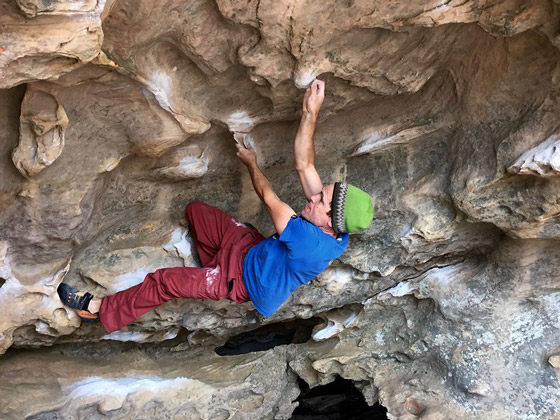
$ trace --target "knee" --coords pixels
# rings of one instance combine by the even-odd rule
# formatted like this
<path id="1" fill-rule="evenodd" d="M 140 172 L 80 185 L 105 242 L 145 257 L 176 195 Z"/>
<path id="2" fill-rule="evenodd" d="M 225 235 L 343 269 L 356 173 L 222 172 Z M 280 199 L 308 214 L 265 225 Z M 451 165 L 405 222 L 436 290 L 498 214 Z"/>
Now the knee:
<path id="1" fill-rule="evenodd" d="M 148 276 L 154 283 L 159 295 L 160 296 L 168 301 L 174 297 L 170 290 L 166 280 L 165 272 L 170 269 L 159 269 L 154 272 L 149 274 Z"/>
<path id="2" fill-rule="evenodd" d="M 200 212 L 204 206 L 208 206 L 204 203 L 199 201 L 194 201 L 187 204 L 187 205 L 185 209 L 185 214 L 187 222 L 191 225 L 193 217 L 193 215 Z"/>

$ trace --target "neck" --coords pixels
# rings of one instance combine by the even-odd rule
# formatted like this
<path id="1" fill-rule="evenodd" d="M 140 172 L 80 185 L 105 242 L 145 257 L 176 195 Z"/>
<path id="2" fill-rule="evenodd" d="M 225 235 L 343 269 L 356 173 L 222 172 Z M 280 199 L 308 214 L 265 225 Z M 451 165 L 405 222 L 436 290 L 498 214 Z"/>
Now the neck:
<path id="1" fill-rule="evenodd" d="M 328 235 L 334 237 L 332 238 L 337 238 L 337 235 L 333 228 L 327 225 L 328 226 L 320 226 L 315 224 L 315 226 L 319 227 L 323 232 L 324 233 Z M 314 224 L 306 219 L 305 217 L 301 216 L 301 213 L 299 213 L 299 216 L 310 223 Z"/>
<path id="2" fill-rule="evenodd" d="M 338 237 L 337 236 L 336 232 L 330 227 L 325 227 L 319 226 L 319 227 L 323 232 L 324 233 L 333 237 L 334 238 Z"/>

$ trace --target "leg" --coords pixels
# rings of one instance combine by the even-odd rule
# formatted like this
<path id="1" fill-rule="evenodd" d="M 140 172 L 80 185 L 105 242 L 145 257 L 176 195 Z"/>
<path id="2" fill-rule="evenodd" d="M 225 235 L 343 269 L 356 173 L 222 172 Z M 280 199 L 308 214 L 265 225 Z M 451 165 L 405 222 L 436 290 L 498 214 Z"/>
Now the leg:
<path id="1" fill-rule="evenodd" d="M 123 327 L 145 313 L 174 298 L 203 298 L 217 300 L 227 297 L 227 283 L 220 267 L 208 268 L 179 267 L 158 270 L 154 273 L 148 274 L 142 283 L 102 299 L 99 311 L 99 317 L 106 330 L 111 333 Z"/>
<path id="2" fill-rule="evenodd" d="M 195 242 L 196 248 L 200 258 L 200 261 L 203 267 L 216 266 L 215 256 L 223 248 L 223 244 L 230 241 L 235 241 L 241 232 L 239 230 L 249 230 L 251 229 L 235 218 L 220 210 L 201 202 L 193 202 L 188 204 L 185 210 L 186 216 L 189 226 L 191 235 Z"/>

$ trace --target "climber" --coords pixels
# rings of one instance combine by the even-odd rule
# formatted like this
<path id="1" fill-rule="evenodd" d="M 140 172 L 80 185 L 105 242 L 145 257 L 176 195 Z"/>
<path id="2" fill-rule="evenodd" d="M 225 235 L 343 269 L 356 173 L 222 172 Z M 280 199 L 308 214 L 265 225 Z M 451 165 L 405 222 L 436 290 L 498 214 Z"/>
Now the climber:
<path id="1" fill-rule="evenodd" d="M 367 228 L 373 219 L 373 206 L 371 198 L 367 193 L 349 184 L 341 182 L 324 186 L 314 166 L 314 134 L 319 111 L 324 98 L 324 82 L 316 79 L 306 91 L 303 101 L 303 112 L 294 143 L 294 163 L 307 203 L 298 216 L 288 204 L 280 200 L 259 168 L 255 152 L 251 146 L 237 145 L 237 155 L 248 170 L 255 190 L 271 217 L 276 233 L 266 239 L 256 230 L 221 211 L 201 202 L 190 203 L 186 208 L 186 219 L 200 259 L 201 267 L 184 267 L 160 269 L 147 275 L 142 283 L 112 295 L 101 298 L 79 291 L 64 283 L 58 287 L 58 293 L 63 303 L 72 308 L 87 322 L 99 319 L 108 332 L 113 332 L 132 322 L 141 315 L 174 298 L 205 298 L 214 300 L 227 299 L 240 303 L 251 300 L 259 313 L 266 317 L 272 315 L 297 287 L 307 283 L 327 268 L 330 261 L 340 256 L 347 246 L 348 234 Z"/>

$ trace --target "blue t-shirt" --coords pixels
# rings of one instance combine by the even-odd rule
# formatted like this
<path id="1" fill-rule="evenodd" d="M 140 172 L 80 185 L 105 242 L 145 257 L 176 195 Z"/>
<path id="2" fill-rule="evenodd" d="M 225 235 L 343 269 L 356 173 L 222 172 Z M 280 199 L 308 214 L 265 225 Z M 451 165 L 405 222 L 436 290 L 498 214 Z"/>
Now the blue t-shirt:
<path id="1" fill-rule="evenodd" d="M 293 216 L 289 221 L 281 235 L 275 234 L 254 246 L 248 251 L 243 264 L 243 279 L 250 298 L 258 312 L 265 316 L 270 316 L 280 307 L 296 288 L 310 281 L 326 269 L 331 260 L 340 256 L 346 248 L 348 241 L 348 233 L 340 233 L 336 239 L 322 232 L 320 228 L 301 218 Z"/>

